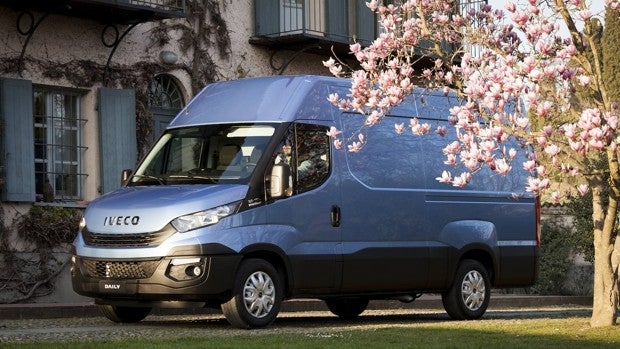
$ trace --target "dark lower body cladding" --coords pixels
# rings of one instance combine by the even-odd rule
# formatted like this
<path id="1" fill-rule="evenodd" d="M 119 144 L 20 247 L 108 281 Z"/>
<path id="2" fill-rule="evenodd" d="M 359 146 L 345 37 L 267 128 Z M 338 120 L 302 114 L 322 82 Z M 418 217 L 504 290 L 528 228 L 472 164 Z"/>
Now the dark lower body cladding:
<path id="1" fill-rule="evenodd" d="M 236 269 L 241 259 L 240 255 L 232 254 L 228 255 L 202 256 L 198 255 L 167 257 L 156 259 L 99 259 L 74 256 L 71 273 L 73 289 L 78 294 L 97 299 L 98 303 L 107 304 L 123 303 L 146 304 L 152 304 L 172 302 L 204 302 L 216 304 L 226 300 L 232 287 Z"/>
<path id="2" fill-rule="evenodd" d="M 494 285 L 496 287 L 517 287 L 530 286 L 535 283 L 537 278 L 539 249 L 537 246 L 513 246 L 500 248 L 501 259 L 499 267 L 500 274 Z"/>

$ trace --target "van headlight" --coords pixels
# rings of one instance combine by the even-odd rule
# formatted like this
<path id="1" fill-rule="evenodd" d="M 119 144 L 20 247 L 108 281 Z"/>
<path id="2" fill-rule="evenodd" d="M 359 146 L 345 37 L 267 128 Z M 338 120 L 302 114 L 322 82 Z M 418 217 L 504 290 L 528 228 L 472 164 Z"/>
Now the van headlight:
<path id="1" fill-rule="evenodd" d="M 230 215 L 234 214 L 239 206 L 240 202 L 237 202 L 225 205 L 214 208 L 179 217 L 171 221 L 172 226 L 179 232 L 183 233 L 191 230 L 211 225 L 218 223 L 221 219 Z"/>

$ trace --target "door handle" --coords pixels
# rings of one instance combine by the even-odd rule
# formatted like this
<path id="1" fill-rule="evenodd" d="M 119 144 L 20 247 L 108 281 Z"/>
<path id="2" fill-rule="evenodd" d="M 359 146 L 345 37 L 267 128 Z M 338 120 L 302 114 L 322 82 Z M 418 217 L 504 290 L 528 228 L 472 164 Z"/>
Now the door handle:
<path id="1" fill-rule="evenodd" d="M 333 205 L 331 209 L 331 223 L 333 227 L 339 227 L 340 225 L 340 221 L 341 217 L 340 216 L 341 214 L 339 206 L 335 205 Z"/>

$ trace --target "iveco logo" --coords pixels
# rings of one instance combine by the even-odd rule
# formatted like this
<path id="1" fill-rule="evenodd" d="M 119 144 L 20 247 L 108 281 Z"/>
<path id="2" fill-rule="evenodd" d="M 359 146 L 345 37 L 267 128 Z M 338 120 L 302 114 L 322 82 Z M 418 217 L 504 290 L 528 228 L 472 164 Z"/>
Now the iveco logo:
<path id="1" fill-rule="evenodd" d="M 139 223 L 140 217 L 138 216 L 110 216 L 104 218 L 104 226 L 121 225 L 138 225 Z"/>

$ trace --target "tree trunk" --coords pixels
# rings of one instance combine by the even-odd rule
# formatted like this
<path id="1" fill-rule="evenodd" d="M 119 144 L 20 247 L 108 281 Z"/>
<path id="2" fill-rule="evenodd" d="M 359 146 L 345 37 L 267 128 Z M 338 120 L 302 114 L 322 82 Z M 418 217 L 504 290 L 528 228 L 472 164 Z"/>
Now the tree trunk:
<path id="1" fill-rule="evenodd" d="M 595 254 L 594 263 L 594 269 L 593 310 L 590 323 L 592 327 L 611 326 L 616 324 L 618 303 L 618 282 L 617 275 L 612 266 L 611 261 L 611 257 L 613 249 L 609 248 L 609 244 L 603 241 L 595 236 L 594 243 Z"/>
<path id="2" fill-rule="evenodd" d="M 611 326 L 616 325 L 618 304 L 618 255 L 612 237 L 617 230 L 616 224 L 617 220 L 617 201 L 613 194 L 609 195 L 607 204 L 603 201 L 604 187 L 607 183 L 600 177 L 591 180 L 593 199 L 593 219 L 594 267 L 593 310 L 590 325 L 594 327 Z"/>

